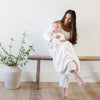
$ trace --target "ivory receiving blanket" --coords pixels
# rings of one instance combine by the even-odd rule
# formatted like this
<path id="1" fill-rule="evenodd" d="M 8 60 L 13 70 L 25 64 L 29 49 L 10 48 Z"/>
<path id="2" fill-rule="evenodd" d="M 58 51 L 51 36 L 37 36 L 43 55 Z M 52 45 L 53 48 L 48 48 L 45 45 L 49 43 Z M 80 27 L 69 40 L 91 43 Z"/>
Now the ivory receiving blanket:
<path id="1" fill-rule="evenodd" d="M 58 74 L 60 74 L 64 72 L 67 68 L 68 64 L 70 61 L 74 61 L 76 65 L 76 71 L 79 72 L 80 70 L 80 64 L 79 60 L 76 55 L 73 49 L 72 44 L 68 41 L 64 42 L 60 42 L 60 44 L 58 39 L 53 39 L 53 49 L 51 49 L 51 51 L 53 59 L 53 64 L 55 68 L 56 72 L 58 72 Z"/>

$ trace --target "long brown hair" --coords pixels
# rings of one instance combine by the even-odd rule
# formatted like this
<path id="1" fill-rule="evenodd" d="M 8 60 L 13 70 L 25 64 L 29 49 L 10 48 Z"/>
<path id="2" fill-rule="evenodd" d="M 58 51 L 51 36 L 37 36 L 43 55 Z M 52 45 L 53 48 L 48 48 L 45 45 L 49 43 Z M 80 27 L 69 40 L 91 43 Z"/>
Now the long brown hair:
<path id="1" fill-rule="evenodd" d="M 63 24 L 65 20 L 65 18 L 68 13 L 72 15 L 72 20 L 71 21 L 70 28 L 71 32 L 70 30 L 70 36 L 69 40 L 73 45 L 77 43 L 77 35 L 76 22 L 76 14 L 74 10 L 67 10 L 64 15 L 62 19 L 60 20 Z"/>

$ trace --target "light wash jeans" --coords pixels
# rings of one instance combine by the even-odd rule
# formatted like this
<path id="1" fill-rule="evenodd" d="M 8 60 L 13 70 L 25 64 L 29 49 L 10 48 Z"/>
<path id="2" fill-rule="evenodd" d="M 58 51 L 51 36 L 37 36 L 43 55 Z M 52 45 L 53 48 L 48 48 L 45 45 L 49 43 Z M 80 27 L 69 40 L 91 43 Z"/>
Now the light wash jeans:
<path id="1" fill-rule="evenodd" d="M 68 64 L 67 68 L 64 73 L 63 73 L 60 75 L 59 86 L 63 88 L 68 88 L 69 83 L 69 79 L 71 76 L 72 75 L 71 70 L 76 70 L 76 66 L 75 62 L 71 61 L 68 63 Z"/>

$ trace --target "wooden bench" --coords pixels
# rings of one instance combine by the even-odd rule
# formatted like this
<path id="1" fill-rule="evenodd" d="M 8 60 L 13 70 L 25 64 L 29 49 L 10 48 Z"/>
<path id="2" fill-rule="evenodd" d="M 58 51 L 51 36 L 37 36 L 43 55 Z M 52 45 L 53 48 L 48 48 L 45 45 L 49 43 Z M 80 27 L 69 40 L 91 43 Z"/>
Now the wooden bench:
<path id="1" fill-rule="evenodd" d="M 28 60 L 37 60 L 37 65 L 36 78 L 36 88 L 38 91 L 39 87 L 40 75 L 40 61 L 43 60 L 51 60 L 53 59 L 49 56 L 43 55 L 32 55 L 28 57 Z M 82 61 L 100 61 L 100 56 L 78 56 L 79 60 Z"/>

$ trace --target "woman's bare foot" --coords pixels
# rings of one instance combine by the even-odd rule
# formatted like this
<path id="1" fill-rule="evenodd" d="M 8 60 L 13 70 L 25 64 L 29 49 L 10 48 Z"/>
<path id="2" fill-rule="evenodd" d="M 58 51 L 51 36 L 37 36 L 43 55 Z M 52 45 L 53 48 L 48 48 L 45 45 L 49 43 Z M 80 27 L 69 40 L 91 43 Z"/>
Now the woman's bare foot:
<path id="1" fill-rule="evenodd" d="M 84 81 L 83 81 L 75 70 L 72 70 L 72 72 L 74 75 L 77 82 L 80 87 L 85 87 L 86 85 Z"/>
<path id="2" fill-rule="evenodd" d="M 67 88 L 63 88 L 62 95 L 63 99 L 67 99 L 68 97 L 68 95 Z"/>

